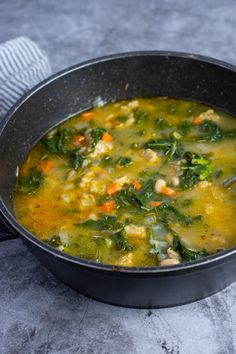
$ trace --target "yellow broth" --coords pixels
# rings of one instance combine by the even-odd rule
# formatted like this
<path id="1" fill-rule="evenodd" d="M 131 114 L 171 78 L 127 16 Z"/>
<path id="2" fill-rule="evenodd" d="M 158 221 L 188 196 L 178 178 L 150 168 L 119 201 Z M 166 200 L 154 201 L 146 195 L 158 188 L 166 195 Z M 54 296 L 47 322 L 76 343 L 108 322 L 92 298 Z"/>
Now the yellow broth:
<path id="1" fill-rule="evenodd" d="M 71 118 L 51 131 L 33 148 L 20 168 L 16 181 L 14 201 L 16 217 L 22 225 L 37 237 L 64 252 L 101 263 L 128 266 L 141 266 L 170 265 L 197 259 L 235 245 L 236 241 L 236 224 L 234 220 L 236 213 L 236 186 L 224 190 L 222 183 L 236 173 L 236 120 L 222 112 L 194 102 L 165 98 L 153 98 L 124 101 L 107 104 Z"/>

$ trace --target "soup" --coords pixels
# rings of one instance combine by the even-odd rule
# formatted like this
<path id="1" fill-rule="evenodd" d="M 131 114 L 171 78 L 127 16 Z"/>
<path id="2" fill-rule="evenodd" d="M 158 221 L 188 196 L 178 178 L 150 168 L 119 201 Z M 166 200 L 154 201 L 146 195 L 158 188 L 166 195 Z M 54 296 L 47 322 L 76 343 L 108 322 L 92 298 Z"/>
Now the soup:
<path id="1" fill-rule="evenodd" d="M 222 112 L 195 102 L 158 97 L 149 99 L 138 99 L 106 104 L 71 118 L 51 131 L 33 148 L 20 168 L 17 175 L 14 198 L 15 214 L 20 223 L 37 237 L 61 251 L 77 257 L 107 264 L 126 266 L 167 266 L 198 259 L 235 245 L 236 241 L 236 224 L 234 220 L 236 213 L 236 187 L 223 188 L 222 183 L 236 173 L 236 120 Z"/>

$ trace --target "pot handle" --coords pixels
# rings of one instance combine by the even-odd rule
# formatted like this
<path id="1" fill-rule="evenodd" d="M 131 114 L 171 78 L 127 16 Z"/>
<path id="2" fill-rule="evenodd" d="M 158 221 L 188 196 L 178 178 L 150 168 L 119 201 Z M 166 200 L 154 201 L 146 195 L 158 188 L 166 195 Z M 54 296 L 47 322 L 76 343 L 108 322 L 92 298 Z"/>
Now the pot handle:
<path id="1" fill-rule="evenodd" d="M 0 214 L 0 241 L 1 241 L 18 238 L 18 234 L 17 233 L 9 224 L 4 217 Z"/>

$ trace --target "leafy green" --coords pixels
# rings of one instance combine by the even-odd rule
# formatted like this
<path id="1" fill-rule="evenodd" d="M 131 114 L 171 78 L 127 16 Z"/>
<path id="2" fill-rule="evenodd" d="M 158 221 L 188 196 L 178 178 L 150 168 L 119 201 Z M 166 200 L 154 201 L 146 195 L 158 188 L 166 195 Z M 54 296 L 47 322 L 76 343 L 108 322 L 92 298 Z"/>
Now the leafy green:
<path id="1" fill-rule="evenodd" d="M 151 200 L 154 194 L 153 187 L 153 183 L 150 179 L 149 181 L 144 182 L 141 190 L 137 191 L 135 189 L 133 185 L 128 186 L 127 188 L 123 189 L 117 193 L 115 197 L 116 203 L 117 208 L 125 207 L 129 207 L 130 206 L 140 208 L 145 210 L 149 210 L 151 209 L 149 203 Z"/>
<path id="2" fill-rule="evenodd" d="M 155 208 L 158 221 L 160 222 L 164 225 L 168 227 L 170 223 L 179 223 L 183 225 L 184 226 L 188 226 L 196 222 L 198 222 L 202 219 L 202 215 L 192 216 L 188 216 L 179 211 L 173 204 L 173 200 L 169 202 L 163 202 L 162 204 Z"/>
<path id="3" fill-rule="evenodd" d="M 224 138 L 236 138 L 236 129 L 234 129 L 227 131 L 223 131 Z"/>
<path id="4" fill-rule="evenodd" d="M 139 206 L 139 204 L 136 198 L 136 196 L 135 189 L 133 185 L 129 185 L 127 188 L 123 189 L 117 193 L 116 193 L 115 197 L 117 209 L 118 208 L 130 206 Z"/>
<path id="5" fill-rule="evenodd" d="M 42 143 L 49 153 L 61 155 L 61 156 L 69 161 L 71 166 L 75 169 L 77 169 L 82 166 L 83 161 L 85 160 L 85 156 L 82 155 L 79 151 L 79 149 L 73 149 L 69 148 L 69 145 L 72 139 L 75 134 L 76 133 L 66 128 L 64 129 L 59 130 L 53 135 L 49 135 L 42 140 Z"/>
<path id="6" fill-rule="evenodd" d="M 212 172 L 212 166 L 211 162 L 206 156 L 197 154 L 189 151 L 184 153 L 183 157 L 184 161 L 181 165 L 181 169 L 183 173 L 181 177 L 181 182 L 182 186 L 184 189 L 191 188 L 197 183 L 200 181 L 206 180 L 211 176 Z"/>
<path id="7" fill-rule="evenodd" d="M 110 234 L 111 238 L 114 242 L 116 247 L 118 250 L 129 251 L 133 249 L 133 247 L 132 246 L 128 244 L 125 234 L 124 228 L 124 224 L 118 221 L 117 217 L 115 216 L 107 215 L 105 214 L 100 217 L 97 221 L 92 220 L 88 220 L 82 223 L 76 225 L 80 226 L 87 227 L 104 232 Z"/>
<path id="8" fill-rule="evenodd" d="M 218 124 L 213 121 L 206 119 L 199 125 L 200 132 L 200 136 L 197 137 L 197 140 L 200 141 L 217 142 L 227 138 L 235 138 L 236 136 L 236 131 L 235 129 L 229 130 L 223 130 Z"/>
<path id="9" fill-rule="evenodd" d="M 121 156 L 117 161 L 118 162 L 115 162 L 121 166 L 127 166 L 132 164 L 133 162 L 131 158 L 123 156 Z"/>
<path id="10" fill-rule="evenodd" d="M 77 224 L 77 226 L 83 226 L 91 228 L 100 230 L 101 231 L 119 231 L 123 228 L 123 224 L 119 222 L 118 221 L 117 217 L 115 216 L 104 214 L 99 219 L 95 221 L 90 219 L 82 223 Z"/>
<path id="11" fill-rule="evenodd" d="M 35 168 L 36 169 L 32 169 L 28 174 L 24 176 L 20 176 L 17 178 L 16 189 L 19 192 L 25 194 L 34 194 L 38 188 L 42 185 L 44 178 L 42 172 L 38 170 Z"/>
<path id="12" fill-rule="evenodd" d="M 133 110 L 133 115 L 136 123 L 140 124 L 141 123 L 145 122 L 149 115 L 149 113 L 144 111 L 139 108 L 137 108 Z"/>
<path id="13" fill-rule="evenodd" d="M 201 140 L 213 142 L 221 141 L 224 137 L 223 131 L 221 129 L 215 122 L 205 119 L 200 126 L 201 134 L 202 132 Z"/>
<path id="14" fill-rule="evenodd" d="M 53 154 L 66 154 L 68 150 L 66 145 L 70 142 L 72 137 L 72 133 L 69 129 L 65 128 L 65 129 L 58 130 L 55 134 L 51 135 L 47 135 L 46 137 L 42 139 L 42 144 L 43 144 L 49 153 Z"/>
<path id="15" fill-rule="evenodd" d="M 208 253 L 204 250 L 195 251 L 188 248 L 184 245 L 180 238 L 177 234 L 174 234 L 173 241 L 173 245 L 172 247 L 174 251 L 179 252 L 179 253 L 181 256 L 183 261 L 189 261 L 199 259 L 208 255 Z"/>
<path id="16" fill-rule="evenodd" d="M 151 149 L 157 151 L 161 151 L 170 158 L 176 159 L 180 158 L 183 150 L 182 146 L 179 142 L 178 140 L 165 138 L 160 138 L 162 139 L 152 139 L 146 142 L 143 147 L 146 149 L 150 148 Z"/>
<path id="17" fill-rule="evenodd" d="M 141 175 L 145 176 L 149 175 L 149 178 L 147 180 L 143 180 L 141 181 L 142 187 L 141 189 L 137 191 L 133 185 L 134 184 L 129 185 L 127 188 L 123 189 L 117 193 L 115 197 L 116 201 L 117 208 L 132 206 L 146 210 L 150 210 L 151 209 L 150 204 L 151 199 L 152 201 L 155 194 L 154 189 L 154 185 L 156 181 L 157 176 L 164 176 L 158 172 L 153 172 L 152 170 L 150 175 L 149 171 L 144 171 Z"/>
<path id="18" fill-rule="evenodd" d="M 79 152 L 80 151 L 76 149 L 69 152 L 70 159 L 70 162 L 71 166 L 75 169 L 77 169 L 82 166 L 83 163 L 85 159 L 85 156 L 84 156 Z"/>
<path id="19" fill-rule="evenodd" d="M 95 146 L 102 137 L 104 132 L 106 132 L 106 129 L 104 128 L 98 128 L 100 127 L 92 129 L 90 134 L 92 139 L 92 147 L 96 147 Z"/>
<path id="20" fill-rule="evenodd" d="M 178 126 L 178 128 L 183 135 L 186 136 L 188 134 L 192 127 L 192 124 L 191 123 L 187 121 L 185 121 L 181 122 Z"/>
<path id="21" fill-rule="evenodd" d="M 142 189 L 139 190 L 136 194 L 136 199 L 139 203 L 141 208 L 146 210 L 150 210 L 150 201 L 154 199 L 153 198 L 155 195 L 154 189 L 154 185 L 156 181 L 156 174 L 153 174 L 148 180 L 144 181 L 142 181 Z"/>
<path id="22" fill-rule="evenodd" d="M 125 251 L 129 251 L 133 250 L 133 246 L 130 245 L 127 240 L 125 234 L 124 230 L 120 230 L 122 231 L 117 232 L 112 235 L 112 238 L 115 243 L 117 249 L 120 250 Z"/>
<path id="23" fill-rule="evenodd" d="M 156 255 L 160 255 L 162 259 L 162 257 L 166 256 L 168 247 L 169 247 L 168 243 L 164 241 L 159 240 L 156 238 L 152 236 L 151 236 L 149 240 L 150 247 L 149 252 L 151 254 Z"/>
<path id="24" fill-rule="evenodd" d="M 155 124 L 155 127 L 160 130 L 163 130 L 169 127 L 171 127 L 171 125 L 161 116 L 157 117 L 157 118 L 154 124 Z"/>

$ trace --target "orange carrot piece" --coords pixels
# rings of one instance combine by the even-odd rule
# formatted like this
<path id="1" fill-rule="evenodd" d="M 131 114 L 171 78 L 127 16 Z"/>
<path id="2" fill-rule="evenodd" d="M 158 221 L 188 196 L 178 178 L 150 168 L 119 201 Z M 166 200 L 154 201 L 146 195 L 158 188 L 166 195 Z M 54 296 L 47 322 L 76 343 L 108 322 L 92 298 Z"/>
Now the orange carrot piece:
<path id="1" fill-rule="evenodd" d="M 53 162 L 50 160 L 44 160 L 42 163 L 42 169 L 43 173 L 47 174 L 50 173 L 53 167 Z"/>
<path id="2" fill-rule="evenodd" d="M 116 207 L 116 202 L 114 200 L 110 200 L 105 202 L 101 205 L 100 206 L 100 211 L 105 212 L 109 212 L 115 209 Z"/>
<path id="3" fill-rule="evenodd" d="M 73 142 L 76 144 L 80 144 L 85 141 L 85 137 L 82 135 L 77 134 L 77 136 L 76 134 L 73 138 Z"/>
<path id="4" fill-rule="evenodd" d="M 142 187 L 141 183 L 139 182 L 141 181 L 134 179 L 136 180 L 132 180 L 134 181 L 132 182 L 136 190 L 140 190 Z"/>
<path id="5" fill-rule="evenodd" d="M 102 138 L 103 141 L 108 142 L 112 142 L 113 141 L 113 137 L 109 134 L 110 133 L 104 132 Z"/>
<path id="6" fill-rule="evenodd" d="M 108 186 L 107 189 L 107 194 L 110 195 L 114 194 L 122 189 L 121 185 L 117 183 L 114 182 Z"/>
<path id="7" fill-rule="evenodd" d="M 176 195 L 176 191 L 166 186 L 163 186 L 161 190 L 161 193 L 167 196 L 171 196 L 171 197 Z"/>
<path id="8" fill-rule="evenodd" d="M 150 206 L 154 208 L 157 207 L 163 203 L 160 201 L 151 201 L 150 204 Z"/>
<path id="9" fill-rule="evenodd" d="M 198 116 L 194 118 L 193 123 L 195 125 L 200 125 L 202 122 L 202 120 L 200 116 Z"/>
<path id="10" fill-rule="evenodd" d="M 80 117 L 81 117 L 81 120 L 85 121 L 89 121 L 93 119 L 94 117 L 94 113 L 90 111 L 82 113 Z"/>

